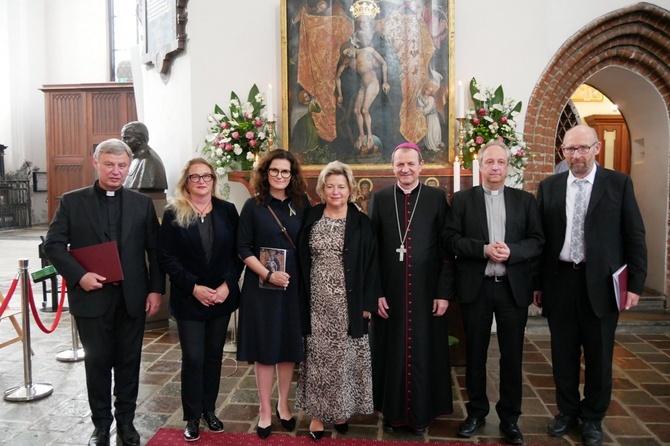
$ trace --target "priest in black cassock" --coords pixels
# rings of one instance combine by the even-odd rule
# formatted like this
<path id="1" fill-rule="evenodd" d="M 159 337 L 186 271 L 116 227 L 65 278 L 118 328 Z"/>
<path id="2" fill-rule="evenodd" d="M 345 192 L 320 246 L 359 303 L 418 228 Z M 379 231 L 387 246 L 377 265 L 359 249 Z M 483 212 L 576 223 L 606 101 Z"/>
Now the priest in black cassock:
<path id="1" fill-rule="evenodd" d="M 402 143 L 393 151 L 392 164 L 397 184 L 375 193 L 370 204 L 370 214 L 378 237 L 383 296 L 379 298 L 378 311 L 373 320 L 371 333 L 374 407 L 384 415 L 384 431 L 393 432 L 400 428 L 406 428 L 416 435 L 423 435 L 434 418 L 453 411 L 446 310 L 453 294 L 453 266 L 439 239 L 449 209 L 444 191 L 422 184 L 418 178 L 424 163 L 419 148 L 410 143 Z"/>

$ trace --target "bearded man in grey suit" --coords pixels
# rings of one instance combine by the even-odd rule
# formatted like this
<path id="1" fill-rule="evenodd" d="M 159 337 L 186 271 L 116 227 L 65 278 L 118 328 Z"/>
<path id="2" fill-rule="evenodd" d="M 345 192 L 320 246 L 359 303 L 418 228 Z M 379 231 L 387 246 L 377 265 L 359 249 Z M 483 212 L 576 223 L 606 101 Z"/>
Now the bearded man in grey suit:
<path id="1" fill-rule="evenodd" d="M 94 154 L 94 165 L 98 178 L 94 185 L 64 194 L 47 233 L 44 250 L 50 261 L 67 282 L 70 311 L 74 317 L 85 352 L 85 363 L 88 398 L 95 430 L 89 441 L 89 445 L 108 445 L 112 420 L 112 370 L 114 375 L 115 412 L 117 437 L 125 445 L 140 445 L 140 436 L 133 424 L 139 384 L 139 371 L 145 318 L 154 315 L 160 308 L 160 296 L 165 290 L 165 279 L 158 262 L 158 222 L 151 198 L 122 187 L 132 159 L 131 149 L 120 140 L 111 139 L 98 144 Z M 70 254 L 69 250 L 116 240 L 124 280 L 108 284 L 106 278 L 93 271 L 88 271 Z"/>

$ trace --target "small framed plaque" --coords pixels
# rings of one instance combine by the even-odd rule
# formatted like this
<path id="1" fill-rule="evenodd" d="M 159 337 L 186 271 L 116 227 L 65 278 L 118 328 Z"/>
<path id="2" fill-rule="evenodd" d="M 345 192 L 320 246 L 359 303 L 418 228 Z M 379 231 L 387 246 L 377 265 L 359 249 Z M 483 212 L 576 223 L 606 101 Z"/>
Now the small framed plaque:
<path id="1" fill-rule="evenodd" d="M 37 171 L 33 171 L 33 192 L 47 192 L 47 172 Z"/>

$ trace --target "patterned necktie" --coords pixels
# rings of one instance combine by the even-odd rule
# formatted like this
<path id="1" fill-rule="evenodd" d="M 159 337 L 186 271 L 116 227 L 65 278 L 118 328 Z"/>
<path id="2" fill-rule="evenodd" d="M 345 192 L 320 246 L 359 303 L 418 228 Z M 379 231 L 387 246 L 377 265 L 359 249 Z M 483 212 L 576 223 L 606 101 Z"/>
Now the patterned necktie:
<path id="1" fill-rule="evenodd" d="M 575 200 L 572 225 L 570 247 L 570 255 L 574 263 L 579 263 L 583 261 L 585 257 L 584 234 L 584 224 L 586 212 L 586 192 L 585 187 L 587 180 L 583 179 L 577 179 L 573 182 L 578 185 L 578 191 Z"/>

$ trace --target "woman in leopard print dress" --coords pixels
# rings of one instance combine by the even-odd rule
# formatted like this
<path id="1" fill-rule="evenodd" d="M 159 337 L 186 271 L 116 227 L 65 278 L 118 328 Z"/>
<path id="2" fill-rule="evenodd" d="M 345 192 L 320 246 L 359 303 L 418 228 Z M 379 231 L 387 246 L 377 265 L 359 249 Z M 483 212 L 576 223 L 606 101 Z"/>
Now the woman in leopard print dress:
<path id="1" fill-rule="evenodd" d="M 309 430 L 311 438 L 316 441 L 323 437 L 325 423 L 333 423 L 340 434 L 348 431 L 347 420 L 355 413 L 373 413 L 371 366 L 368 336 L 368 324 L 371 312 L 376 310 L 380 287 L 378 275 L 376 243 L 370 220 L 352 202 L 355 196 L 355 181 L 350 167 L 337 161 L 328 164 L 320 174 L 317 183 L 317 192 L 325 204 L 319 204 L 306 213 L 299 246 L 304 292 L 302 296 L 301 314 L 305 343 L 305 359 L 299 368 L 296 396 L 296 408 L 305 410 L 312 419 Z"/>

